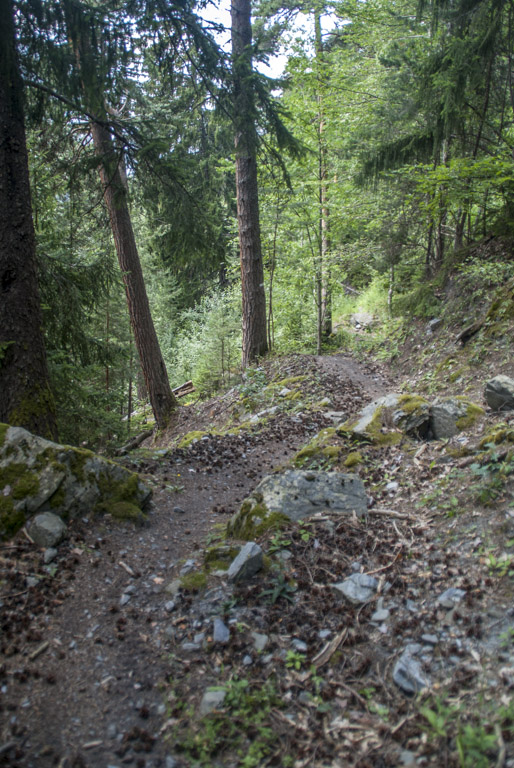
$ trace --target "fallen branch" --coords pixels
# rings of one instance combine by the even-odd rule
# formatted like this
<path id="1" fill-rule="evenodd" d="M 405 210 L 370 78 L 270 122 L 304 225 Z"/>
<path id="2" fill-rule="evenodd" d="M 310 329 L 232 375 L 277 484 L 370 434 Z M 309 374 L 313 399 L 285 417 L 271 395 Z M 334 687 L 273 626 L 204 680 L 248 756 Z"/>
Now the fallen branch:
<path id="1" fill-rule="evenodd" d="M 393 510 L 391 510 L 386 508 L 376 507 L 367 510 L 367 514 L 374 514 L 387 516 L 399 519 L 414 520 L 417 519 L 411 515 L 399 513 Z"/>
<path id="2" fill-rule="evenodd" d="M 33 661 L 40 655 L 49 648 L 49 643 L 50 642 L 46 641 L 41 645 L 29 655 L 29 661 Z"/>
<path id="3" fill-rule="evenodd" d="M 138 435 L 132 438 L 124 445 L 116 451 L 116 455 L 121 456 L 135 449 L 147 438 L 152 436 L 154 430 L 152 428 L 144 431 Z"/>
<path id="4" fill-rule="evenodd" d="M 317 669 L 327 663 L 343 641 L 345 640 L 349 630 L 345 629 L 340 633 L 321 650 L 312 660 L 312 665 Z"/>

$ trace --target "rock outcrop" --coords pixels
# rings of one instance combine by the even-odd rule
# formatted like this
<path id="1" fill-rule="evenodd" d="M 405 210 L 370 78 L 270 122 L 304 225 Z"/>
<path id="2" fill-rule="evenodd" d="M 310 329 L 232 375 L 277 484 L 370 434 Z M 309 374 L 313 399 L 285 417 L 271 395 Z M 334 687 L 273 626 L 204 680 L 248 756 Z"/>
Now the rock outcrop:
<path id="1" fill-rule="evenodd" d="M 356 437 L 381 445 L 389 445 L 399 442 L 403 434 L 415 439 L 440 439 L 452 437 L 462 430 L 469 427 L 484 413 L 483 409 L 467 398 L 461 396 L 438 399 L 431 403 L 420 395 L 391 393 L 380 398 L 362 409 L 356 418 L 349 420 L 337 428 L 338 433 L 348 433 Z"/>
<path id="2" fill-rule="evenodd" d="M 12 535 L 37 513 L 50 512 L 62 519 L 99 512 L 110 512 L 115 518 L 137 520 L 144 517 L 143 511 L 152 493 L 142 483 L 137 475 L 115 463 L 100 457 L 89 451 L 57 444 L 32 434 L 25 429 L 1 424 L 0 429 L 0 538 L 7 538 Z"/>

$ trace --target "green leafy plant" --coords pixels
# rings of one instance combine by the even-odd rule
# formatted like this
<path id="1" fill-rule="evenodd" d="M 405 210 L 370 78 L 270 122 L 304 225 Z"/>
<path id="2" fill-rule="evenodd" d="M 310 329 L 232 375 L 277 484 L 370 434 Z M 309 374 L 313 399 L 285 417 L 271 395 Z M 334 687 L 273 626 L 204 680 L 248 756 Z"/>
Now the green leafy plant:
<path id="1" fill-rule="evenodd" d="M 274 585 L 268 589 L 264 590 L 260 593 L 260 598 L 268 598 L 271 603 L 274 604 L 280 599 L 284 599 L 290 602 L 294 600 L 293 596 L 297 588 L 295 584 L 288 581 L 282 572 L 278 572 L 276 576 Z"/>
<path id="2" fill-rule="evenodd" d="M 285 663 L 287 668 L 292 669 L 299 671 L 304 663 L 306 658 L 305 654 L 304 654 L 291 649 L 287 651 Z"/>

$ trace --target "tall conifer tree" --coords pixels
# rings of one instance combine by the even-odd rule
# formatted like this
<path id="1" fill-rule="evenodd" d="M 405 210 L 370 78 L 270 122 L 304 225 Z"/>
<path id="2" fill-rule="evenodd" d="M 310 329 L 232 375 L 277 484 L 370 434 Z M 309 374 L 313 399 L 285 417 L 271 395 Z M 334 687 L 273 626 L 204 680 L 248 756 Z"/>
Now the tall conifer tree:
<path id="1" fill-rule="evenodd" d="M 41 311 L 37 279 L 35 240 L 32 214 L 23 107 L 23 87 L 17 58 L 14 19 L 14 8 L 11 0 L 0 0 L 0 295 L 0 421 L 25 427 L 40 435 L 57 438 L 57 430 L 53 401 L 50 390 L 42 327 Z"/>
<path id="2" fill-rule="evenodd" d="M 237 205 L 242 287 L 242 360 L 243 368 L 267 351 L 266 308 L 260 229 L 257 172 L 257 139 L 255 123 L 255 107 L 252 82 L 252 45 L 251 0 L 232 0 L 231 8 L 232 30 L 232 69 L 233 75 Z"/>

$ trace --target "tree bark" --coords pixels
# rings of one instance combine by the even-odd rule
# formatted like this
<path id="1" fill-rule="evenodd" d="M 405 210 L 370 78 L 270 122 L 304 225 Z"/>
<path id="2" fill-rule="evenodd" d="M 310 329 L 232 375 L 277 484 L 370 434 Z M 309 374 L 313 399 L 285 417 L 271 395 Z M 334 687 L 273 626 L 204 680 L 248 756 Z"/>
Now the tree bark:
<path id="1" fill-rule="evenodd" d="M 254 115 L 255 108 L 252 87 L 252 37 L 250 0 L 232 0 L 231 10 L 232 30 L 232 65 L 233 69 L 237 207 L 242 289 L 242 363 L 243 369 L 267 351 L 266 304 L 260 230 L 256 150 L 257 140 Z"/>
<path id="2" fill-rule="evenodd" d="M 152 318 L 137 247 L 132 226 L 125 186 L 120 168 L 121 159 L 114 146 L 108 130 L 105 126 L 92 122 L 91 129 L 95 150 L 101 161 L 99 172 L 119 263 L 123 278 L 132 330 L 153 412 L 159 429 L 165 429 L 178 402 L 171 391 L 165 364 L 161 352 Z"/>
<path id="3" fill-rule="evenodd" d="M 93 44 L 91 23 L 80 6 L 66 3 L 64 7 L 70 41 L 80 76 L 85 104 L 90 115 L 94 115 L 98 120 L 91 119 L 90 126 L 95 151 L 99 159 L 99 173 L 115 246 L 123 279 L 132 331 L 151 405 L 158 429 L 166 428 L 177 403 L 169 383 L 166 367 L 161 352 L 152 318 L 128 204 L 126 180 L 122 151 L 118 152 L 107 125 L 107 118 L 102 85 L 97 74 L 100 56 Z"/>
<path id="4" fill-rule="evenodd" d="M 321 326 L 318 332 L 318 347 L 321 343 L 321 338 L 328 338 L 332 332 L 331 274 L 328 262 L 331 247 L 330 240 L 329 208 L 327 182 L 327 148 L 324 133 L 326 127 L 325 122 L 323 92 L 324 74 L 321 70 L 324 60 L 324 54 L 321 23 L 321 15 L 318 9 L 314 13 L 315 37 L 315 51 L 318 70 L 318 135 L 319 195 L 319 222 L 320 232 L 319 236 L 321 284 L 320 311 L 319 322 Z"/>
<path id="5" fill-rule="evenodd" d="M 0 421 L 23 427 L 42 436 L 58 439 L 54 404 L 50 389 L 42 325 L 41 309 L 36 268 L 36 254 L 23 109 L 23 87 L 17 59 L 14 20 L 14 9 L 11 0 L 0 0 L 0 296 Z"/>

